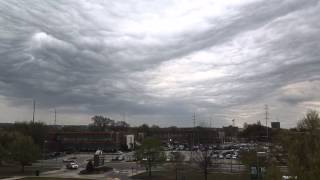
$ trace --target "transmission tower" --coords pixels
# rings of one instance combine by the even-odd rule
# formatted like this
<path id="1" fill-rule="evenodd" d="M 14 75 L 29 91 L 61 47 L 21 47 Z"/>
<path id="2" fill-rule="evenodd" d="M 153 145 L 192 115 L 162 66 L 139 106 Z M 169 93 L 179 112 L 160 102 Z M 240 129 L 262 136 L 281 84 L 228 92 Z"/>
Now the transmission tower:
<path id="1" fill-rule="evenodd" d="M 36 102 L 37 101 L 33 100 L 33 113 L 32 122 L 34 125 L 35 118 L 35 114 Z"/>
<path id="2" fill-rule="evenodd" d="M 57 123 L 57 113 L 55 108 L 54 110 L 54 124 L 56 127 Z"/>
<path id="3" fill-rule="evenodd" d="M 195 132 L 196 120 L 196 116 L 195 111 L 192 118 L 193 122 L 193 130 L 192 143 L 193 147 L 195 144 Z"/>
<path id="4" fill-rule="evenodd" d="M 269 110 L 268 105 L 265 105 L 265 114 L 266 128 L 266 133 L 267 141 L 269 138 L 269 133 L 268 126 L 269 114 Z"/>

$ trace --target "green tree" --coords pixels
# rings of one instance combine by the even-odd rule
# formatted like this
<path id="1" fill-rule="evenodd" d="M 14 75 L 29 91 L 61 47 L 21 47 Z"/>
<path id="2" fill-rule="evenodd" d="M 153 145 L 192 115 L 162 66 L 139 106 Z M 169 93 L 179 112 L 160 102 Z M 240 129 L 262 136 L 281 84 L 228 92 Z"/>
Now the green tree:
<path id="1" fill-rule="evenodd" d="M 282 174 L 279 168 L 274 164 L 272 165 L 271 165 L 267 168 L 266 179 L 267 180 L 282 180 Z"/>
<path id="2" fill-rule="evenodd" d="M 15 131 L 23 134 L 23 135 L 32 137 L 33 140 L 35 144 L 41 147 L 42 147 L 45 140 L 48 134 L 48 131 L 49 129 L 47 125 L 41 122 L 15 122 L 11 130 L 11 131 Z"/>
<path id="3" fill-rule="evenodd" d="M 24 172 L 24 167 L 29 164 L 33 162 L 39 158 L 40 156 L 40 151 L 38 147 L 38 146 L 35 145 L 31 137 L 30 136 L 18 135 L 17 135 L 14 141 L 9 144 L 9 147 L 10 157 L 14 160 L 20 163 L 21 167 L 21 171 Z"/>
<path id="4" fill-rule="evenodd" d="M 288 166 L 290 171 L 293 176 L 297 176 L 298 180 L 317 180 L 320 176 L 320 121 L 319 114 L 315 111 L 309 111 L 305 117 L 298 123 L 296 131 L 289 132 L 287 137 L 287 141 L 284 145 L 284 147 L 287 147 L 288 155 Z"/>
<path id="5" fill-rule="evenodd" d="M 162 147 L 161 149 L 161 144 L 159 140 L 155 138 L 149 137 L 145 139 L 142 144 L 138 149 L 135 154 L 136 157 L 140 164 L 144 165 L 148 172 L 148 176 L 151 177 L 152 175 L 152 167 L 154 167 L 164 162 L 166 158 L 165 153 L 164 154 Z"/>
<path id="6" fill-rule="evenodd" d="M 17 133 L 15 132 L 9 132 L 2 130 L 0 132 L 0 166 L 2 162 L 9 159 L 8 154 L 8 147 L 10 143 L 14 140 Z"/>

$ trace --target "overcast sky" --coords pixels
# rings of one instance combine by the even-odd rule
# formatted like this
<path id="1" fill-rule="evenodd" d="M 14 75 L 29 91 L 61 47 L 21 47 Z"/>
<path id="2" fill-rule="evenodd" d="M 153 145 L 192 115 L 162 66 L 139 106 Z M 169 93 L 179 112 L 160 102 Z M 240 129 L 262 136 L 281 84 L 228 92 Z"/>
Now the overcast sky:
<path id="1" fill-rule="evenodd" d="M 32 120 L 32 99 L 36 99 L 36 120 L 53 124 L 53 108 L 57 109 L 58 124 L 88 124 L 92 115 L 99 114 L 126 121 L 133 125 L 145 123 L 163 126 L 192 126 L 192 113 L 196 113 L 197 123 L 218 126 L 230 125 L 235 118 L 236 125 L 242 126 L 244 122 L 253 123 L 264 119 L 264 105 L 269 104 L 270 121 L 280 121 L 283 127 L 292 127 L 310 108 L 320 110 L 320 4 L 318 0 L 196 0 L 118 0 L 114 1 L 104 0 L 1 0 L 0 8 L 0 122 L 8 122 Z"/>

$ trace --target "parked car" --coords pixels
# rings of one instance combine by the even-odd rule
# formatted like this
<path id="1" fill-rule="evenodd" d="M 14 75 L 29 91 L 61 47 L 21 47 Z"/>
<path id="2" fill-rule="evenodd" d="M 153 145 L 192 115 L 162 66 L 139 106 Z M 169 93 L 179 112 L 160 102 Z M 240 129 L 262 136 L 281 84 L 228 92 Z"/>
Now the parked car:
<path id="1" fill-rule="evenodd" d="M 67 164 L 66 167 L 68 169 L 78 169 L 79 166 L 74 162 L 71 162 Z"/>

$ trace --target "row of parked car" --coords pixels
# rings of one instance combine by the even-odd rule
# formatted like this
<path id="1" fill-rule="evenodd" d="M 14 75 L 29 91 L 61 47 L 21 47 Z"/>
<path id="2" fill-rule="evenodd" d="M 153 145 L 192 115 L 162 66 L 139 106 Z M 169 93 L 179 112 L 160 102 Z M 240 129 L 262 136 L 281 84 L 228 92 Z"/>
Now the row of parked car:
<path id="1" fill-rule="evenodd" d="M 237 159 L 239 158 L 239 154 L 238 151 L 236 151 L 232 152 L 218 153 L 214 153 L 212 154 L 212 158 L 219 159 Z"/>

